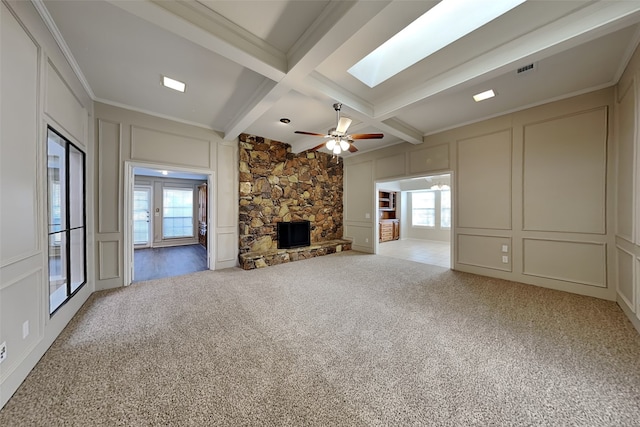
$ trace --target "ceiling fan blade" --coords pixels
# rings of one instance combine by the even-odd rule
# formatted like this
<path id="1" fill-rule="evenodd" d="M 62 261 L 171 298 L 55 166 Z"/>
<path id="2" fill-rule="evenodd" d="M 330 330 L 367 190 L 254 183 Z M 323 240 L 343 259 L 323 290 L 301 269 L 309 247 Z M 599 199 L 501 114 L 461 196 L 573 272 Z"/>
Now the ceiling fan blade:
<path id="1" fill-rule="evenodd" d="M 352 144 L 350 144 L 348 151 L 352 153 L 354 153 L 358 151 L 358 149 Z"/>
<path id="2" fill-rule="evenodd" d="M 340 119 L 336 128 L 336 132 L 340 134 L 344 134 L 350 125 L 352 121 L 351 119 L 344 117 L 340 118 Z"/>
<path id="3" fill-rule="evenodd" d="M 327 137 L 330 135 L 316 133 L 310 132 L 300 131 L 296 131 L 293 133 L 300 134 L 309 135 L 314 136 Z"/>
<path id="4" fill-rule="evenodd" d="M 349 138 L 352 139 L 356 140 L 361 139 L 380 139 L 384 137 L 385 136 L 381 133 L 370 133 L 366 134 L 357 134 L 349 135 Z"/>
<path id="5" fill-rule="evenodd" d="M 320 149 L 325 147 L 326 145 L 327 144 L 323 142 L 323 143 L 319 145 L 308 150 L 309 151 L 316 151 Z"/>

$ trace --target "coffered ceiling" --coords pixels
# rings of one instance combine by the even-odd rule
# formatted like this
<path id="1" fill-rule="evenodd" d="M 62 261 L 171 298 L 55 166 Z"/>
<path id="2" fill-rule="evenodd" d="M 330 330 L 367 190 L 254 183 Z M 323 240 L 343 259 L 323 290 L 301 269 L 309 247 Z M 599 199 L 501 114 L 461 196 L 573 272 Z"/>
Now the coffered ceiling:
<path id="1" fill-rule="evenodd" d="M 132 0 L 32 0 L 51 28 L 94 100 L 216 130 L 230 140 L 245 132 L 289 143 L 297 153 L 322 143 L 322 138 L 294 134 L 295 130 L 325 133 L 336 124 L 332 103 L 343 103 L 342 114 L 353 119 L 349 133 L 385 133 L 383 140 L 358 140 L 359 153 L 405 141 L 419 145 L 425 135 L 542 103 L 615 84 L 639 40 L 640 1 L 593 0 L 530 0 L 371 89 L 346 71 L 366 55 L 439 2 L 431 1 L 234 0 L 166 1 Z M 162 74 L 187 83 L 186 93 L 178 93 L 160 85 Z M 471 95 L 492 88 L 498 96 L 476 104 Z M 517 68 L 534 63 L 534 69 L 518 75 Z M 287 125 L 278 121 L 285 117 L 292 121 Z"/>

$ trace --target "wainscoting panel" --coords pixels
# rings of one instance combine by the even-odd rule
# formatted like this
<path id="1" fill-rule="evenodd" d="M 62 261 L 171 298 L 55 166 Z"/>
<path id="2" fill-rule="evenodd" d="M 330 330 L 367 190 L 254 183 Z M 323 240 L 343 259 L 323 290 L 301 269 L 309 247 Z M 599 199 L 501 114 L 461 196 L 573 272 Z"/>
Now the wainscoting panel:
<path id="1" fill-rule="evenodd" d="M 210 141 L 191 137 L 148 129 L 132 125 L 131 128 L 131 159 L 162 163 L 163 164 L 178 165 L 193 167 L 212 168 L 211 162 Z"/>
<path id="2" fill-rule="evenodd" d="M 371 225 L 355 225 L 351 224 L 349 227 L 349 235 L 344 237 L 347 239 L 352 239 L 352 249 L 368 253 L 373 252 L 374 242 L 374 231 Z"/>
<path id="3" fill-rule="evenodd" d="M 0 149 L 2 153 L 0 169 L 0 215 L 3 219 L 0 223 L 0 266 L 26 259 L 36 253 L 41 248 L 39 224 L 38 181 L 38 149 L 40 145 L 38 131 L 39 125 L 38 116 L 39 49 L 4 4 L 2 4 L 1 24 L 2 38 L 1 62 L 2 66 L 2 111 L 1 144 Z"/>
<path id="4" fill-rule="evenodd" d="M 525 238 L 523 242 L 523 274 L 540 277 L 599 287 L 606 287 L 606 244 L 589 242 L 548 240 Z"/>
<path id="5" fill-rule="evenodd" d="M 440 170 L 446 170 L 450 168 L 449 157 L 449 143 L 424 149 L 413 151 L 409 153 L 409 173 L 413 175 L 416 174 Z"/>
<path id="6" fill-rule="evenodd" d="M 475 137 L 458 141 L 457 192 L 457 226 L 465 228 L 498 229 L 506 230 L 511 229 L 512 190 L 512 172 L 511 167 L 512 145 L 512 135 L 510 129 L 487 135 Z"/>
<path id="7" fill-rule="evenodd" d="M 618 131 L 616 156 L 617 170 L 616 193 L 617 208 L 616 211 L 616 235 L 630 242 L 633 242 L 633 234 L 634 198 L 636 197 L 634 189 L 634 153 L 635 137 L 634 133 L 635 125 L 635 85 L 633 81 L 625 91 L 617 107 L 618 117 L 617 115 Z"/>
<path id="8" fill-rule="evenodd" d="M 388 157 L 376 159 L 375 164 L 376 178 L 378 179 L 390 177 L 404 176 L 406 173 L 406 157 L 404 153 L 401 153 Z"/>
<path id="9" fill-rule="evenodd" d="M 237 235 L 233 232 L 228 232 L 226 233 L 218 233 L 216 236 L 217 241 L 215 246 L 216 250 L 216 262 L 223 262 L 236 261 L 237 254 L 238 240 Z"/>
<path id="10" fill-rule="evenodd" d="M 344 212 L 345 234 L 350 233 L 349 227 L 347 223 L 353 221 L 358 222 L 362 221 L 373 222 L 376 217 L 376 210 L 374 210 L 373 163 L 369 161 L 352 165 L 344 170 L 344 181 L 345 195 L 348 194 L 344 199 Z M 365 217 L 369 214 L 369 218 Z"/>
<path id="11" fill-rule="evenodd" d="M 237 143 L 232 146 L 220 143 L 217 146 L 218 155 L 217 159 L 218 165 L 218 173 L 215 178 L 214 182 L 217 193 L 217 200 L 235 200 L 238 196 L 238 188 L 237 175 L 234 171 L 238 162 L 236 155 Z M 237 204 L 222 203 L 215 205 L 217 227 L 233 227 L 237 226 L 238 215 L 237 208 Z"/>
<path id="12" fill-rule="evenodd" d="M 631 310 L 635 310 L 634 273 L 634 269 L 638 263 L 637 260 L 634 264 L 634 258 L 632 254 L 617 246 L 616 250 L 618 282 L 618 293 L 620 296 Z"/>
<path id="13" fill-rule="evenodd" d="M 523 214 L 525 230 L 592 233 L 605 234 L 605 201 L 607 144 L 607 107 L 595 109 L 524 126 L 524 161 Z"/>
<path id="14" fill-rule="evenodd" d="M 3 363 L 0 379 L 1 383 L 7 378 L 38 342 L 42 338 L 43 313 L 46 309 L 42 307 L 43 295 L 43 277 L 41 267 L 27 272 L 4 286 L 0 291 L 0 335 L 7 344 L 7 358 Z M 22 335 L 23 324 L 28 321 L 29 333 L 25 339 Z"/>
<path id="15" fill-rule="evenodd" d="M 48 63 L 47 72 L 47 90 L 45 112 L 58 123 L 63 126 L 65 131 L 75 138 L 77 142 L 85 142 L 85 135 L 87 119 L 85 110 L 81 104 L 59 74 L 56 68 L 50 63 Z"/>
<path id="16" fill-rule="evenodd" d="M 633 262 L 634 256 L 620 247 L 616 247 L 616 258 L 618 269 L 618 293 L 630 309 L 635 310 L 634 285 L 634 268 L 637 268 L 638 261 Z"/>
<path id="17" fill-rule="evenodd" d="M 119 195 L 121 170 L 120 166 L 121 160 L 121 124 L 99 119 L 98 124 L 98 204 L 97 208 L 98 216 L 98 233 L 116 233 L 120 232 L 120 220 L 122 209 Z"/>
<path id="18" fill-rule="evenodd" d="M 462 234 L 458 234 L 456 247 L 457 257 L 457 263 L 505 271 L 511 271 L 512 262 L 511 258 L 512 250 L 511 238 L 495 236 L 486 236 Z M 502 252 L 502 245 L 507 245 L 508 252 Z M 503 263 L 503 256 L 508 256 L 508 262 Z"/>
<path id="19" fill-rule="evenodd" d="M 99 277 L 100 280 L 114 279 L 121 277 L 120 268 L 120 261 L 121 257 L 120 252 L 120 241 L 116 240 L 112 241 L 102 241 L 98 242 Z"/>
<path id="20" fill-rule="evenodd" d="M 634 287 L 632 293 L 633 291 L 633 297 L 635 301 L 635 307 L 628 306 L 635 312 L 637 318 L 640 319 L 640 294 L 639 296 L 640 288 L 640 257 L 635 257 L 635 274 L 633 283 Z"/>

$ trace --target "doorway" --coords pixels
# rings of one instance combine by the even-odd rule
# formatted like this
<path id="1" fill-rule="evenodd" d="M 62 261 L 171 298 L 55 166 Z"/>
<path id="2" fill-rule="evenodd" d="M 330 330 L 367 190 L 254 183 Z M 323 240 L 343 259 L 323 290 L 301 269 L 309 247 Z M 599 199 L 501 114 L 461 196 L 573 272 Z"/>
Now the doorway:
<path id="1" fill-rule="evenodd" d="M 376 183 L 376 205 L 378 209 L 378 223 L 375 250 L 375 254 L 414 261 L 449 268 L 453 267 L 453 245 L 452 172 L 437 174 Z M 390 239 L 384 231 L 384 223 L 390 221 L 397 222 L 398 236 Z M 387 199 L 389 194 L 393 194 L 394 203 L 393 207 L 394 211 L 390 214 Z"/>
<path id="2" fill-rule="evenodd" d="M 125 285 L 141 281 L 187 274 L 193 272 L 211 269 L 212 248 L 209 241 L 208 223 L 210 225 L 209 206 L 213 198 L 209 191 L 203 195 L 202 188 L 211 188 L 212 178 L 211 173 L 190 169 L 179 170 L 172 167 L 126 162 L 125 187 L 125 215 L 127 219 L 125 230 Z"/>

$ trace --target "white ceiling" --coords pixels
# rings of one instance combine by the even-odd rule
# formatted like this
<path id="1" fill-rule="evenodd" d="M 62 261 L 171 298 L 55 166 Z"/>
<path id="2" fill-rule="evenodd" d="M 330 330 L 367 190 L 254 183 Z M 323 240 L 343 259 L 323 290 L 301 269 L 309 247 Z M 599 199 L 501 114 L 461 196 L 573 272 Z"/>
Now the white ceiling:
<path id="1" fill-rule="evenodd" d="M 354 119 L 348 133 L 384 132 L 383 140 L 360 140 L 355 143 L 360 153 L 405 141 L 419 145 L 424 136 L 449 128 L 615 84 L 639 40 L 640 1 L 592 0 L 531 0 L 377 86 L 371 89 L 346 72 L 351 66 L 433 6 L 438 1 L 382 0 L 339 1 L 315 0 L 154 1 L 144 0 L 31 0 L 41 13 L 54 21 L 64 50 L 95 100 L 215 130 L 230 140 L 245 132 L 291 144 L 296 153 L 321 144 L 322 138 L 294 134 L 295 130 L 324 133 L 336 125 L 332 103 L 343 103 L 342 115 Z M 186 82 L 188 91 L 182 94 L 160 86 L 161 74 Z M 476 104 L 471 95 L 492 88 L 499 96 Z M 533 62 L 536 70 L 517 76 L 515 69 Z M 288 126 L 278 122 L 283 116 L 292 120 Z"/>

